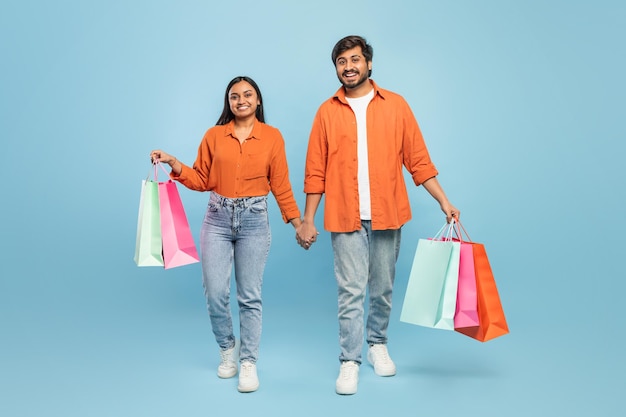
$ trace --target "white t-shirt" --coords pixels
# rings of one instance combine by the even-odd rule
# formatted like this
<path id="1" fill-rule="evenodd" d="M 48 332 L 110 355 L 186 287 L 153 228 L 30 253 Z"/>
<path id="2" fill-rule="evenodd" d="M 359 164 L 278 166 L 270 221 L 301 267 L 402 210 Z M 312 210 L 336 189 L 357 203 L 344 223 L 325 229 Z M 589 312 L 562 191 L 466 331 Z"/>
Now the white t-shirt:
<path id="1" fill-rule="evenodd" d="M 374 95 L 374 88 L 369 93 L 364 96 L 356 98 L 346 98 L 356 116 L 357 132 L 357 144 L 358 184 L 360 211 L 360 218 L 363 220 L 371 220 L 371 211 L 370 188 L 367 140 L 367 122 L 366 118 L 367 108 Z"/>

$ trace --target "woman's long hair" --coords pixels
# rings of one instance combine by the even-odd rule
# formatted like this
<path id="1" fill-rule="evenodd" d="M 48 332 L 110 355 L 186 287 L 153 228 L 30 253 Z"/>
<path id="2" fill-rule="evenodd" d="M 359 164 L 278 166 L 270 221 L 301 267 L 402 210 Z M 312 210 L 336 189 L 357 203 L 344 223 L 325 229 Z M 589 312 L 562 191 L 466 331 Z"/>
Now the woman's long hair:
<path id="1" fill-rule="evenodd" d="M 261 122 L 265 122 L 264 118 L 263 103 L 261 92 L 256 82 L 249 77 L 245 76 L 238 76 L 231 80 L 226 88 L 224 99 L 224 105 L 222 113 L 215 125 L 224 125 L 228 123 L 235 118 L 230 108 L 229 99 L 229 92 L 233 85 L 239 82 L 244 81 L 248 82 L 255 90 L 258 97 L 260 103 L 256 110 L 256 118 Z"/>

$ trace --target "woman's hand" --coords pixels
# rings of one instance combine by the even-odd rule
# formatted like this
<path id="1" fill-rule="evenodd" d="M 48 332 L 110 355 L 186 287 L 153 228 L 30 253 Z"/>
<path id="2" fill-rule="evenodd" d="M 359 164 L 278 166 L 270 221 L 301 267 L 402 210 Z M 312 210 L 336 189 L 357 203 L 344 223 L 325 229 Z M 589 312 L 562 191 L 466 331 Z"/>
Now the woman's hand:
<path id="1" fill-rule="evenodd" d="M 158 162 L 163 163 L 165 163 L 171 166 L 173 166 L 173 165 L 177 160 L 176 158 L 160 150 L 153 150 L 150 154 L 151 162 L 154 164 Z"/>

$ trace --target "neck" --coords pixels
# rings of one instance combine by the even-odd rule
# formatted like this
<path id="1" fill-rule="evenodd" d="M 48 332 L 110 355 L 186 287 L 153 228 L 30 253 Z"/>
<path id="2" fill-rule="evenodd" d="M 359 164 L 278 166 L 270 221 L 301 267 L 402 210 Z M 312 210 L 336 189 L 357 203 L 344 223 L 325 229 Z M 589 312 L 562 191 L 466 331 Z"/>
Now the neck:
<path id="1" fill-rule="evenodd" d="M 368 78 L 360 84 L 352 88 L 345 87 L 345 93 L 346 97 L 351 98 L 357 98 L 362 97 L 368 94 L 373 88 L 373 87 Z"/>
<path id="2" fill-rule="evenodd" d="M 235 127 L 240 128 L 250 128 L 254 125 L 256 118 L 255 114 L 244 118 L 236 118 L 234 119 L 234 123 Z"/>

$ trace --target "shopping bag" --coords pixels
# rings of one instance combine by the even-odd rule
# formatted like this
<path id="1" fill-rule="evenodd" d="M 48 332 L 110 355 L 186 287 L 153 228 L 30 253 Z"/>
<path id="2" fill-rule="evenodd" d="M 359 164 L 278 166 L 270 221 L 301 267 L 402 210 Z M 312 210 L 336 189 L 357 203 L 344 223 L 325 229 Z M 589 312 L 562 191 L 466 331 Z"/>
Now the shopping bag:
<path id="1" fill-rule="evenodd" d="M 147 179 L 142 181 L 138 216 L 136 242 L 134 261 L 139 266 L 163 266 L 161 230 L 159 207 L 158 187 L 156 182 Z"/>
<path id="2" fill-rule="evenodd" d="M 479 324 L 475 326 L 455 328 L 455 331 L 480 341 L 484 342 L 509 333 L 509 329 L 491 268 L 484 245 L 476 242 L 468 241 L 472 248 L 476 281 Z M 462 224 L 459 225 L 463 228 Z"/>
<path id="3" fill-rule="evenodd" d="M 138 266 L 162 266 L 166 269 L 198 262 L 199 258 L 178 190 L 175 182 L 170 179 L 165 182 L 158 182 L 158 166 L 167 174 L 166 170 L 157 162 L 154 166 L 154 181 L 147 179 L 142 182 L 135 254 L 135 261 Z"/>
<path id="4" fill-rule="evenodd" d="M 158 191 L 160 207 L 160 222 L 161 226 L 164 267 L 166 269 L 199 262 L 199 258 L 193 238 L 175 181 L 170 180 L 158 183 Z"/>
<path id="5" fill-rule="evenodd" d="M 479 325 L 475 270 L 472 245 L 459 239 L 453 241 L 458 241 L 460 245 L 459 273 L 455 315 L 454 316 L 454 328 L 475 326 Z M 458 234 L 460 237 L 460 230 Z"/>
<path id="6" fill-rule="evenodd" d="M 452 241 L 450 237 L 451 225 L 445 225 L 432 239 L 419 239 L 408 282 L 400 318 L 401 321 L 422 326 L 447 330 L 454 330 L 454 318 L 456 305 L 460 252 L 460 243 Z M 447 230 L 443 239 L 441 233 Z"/>

